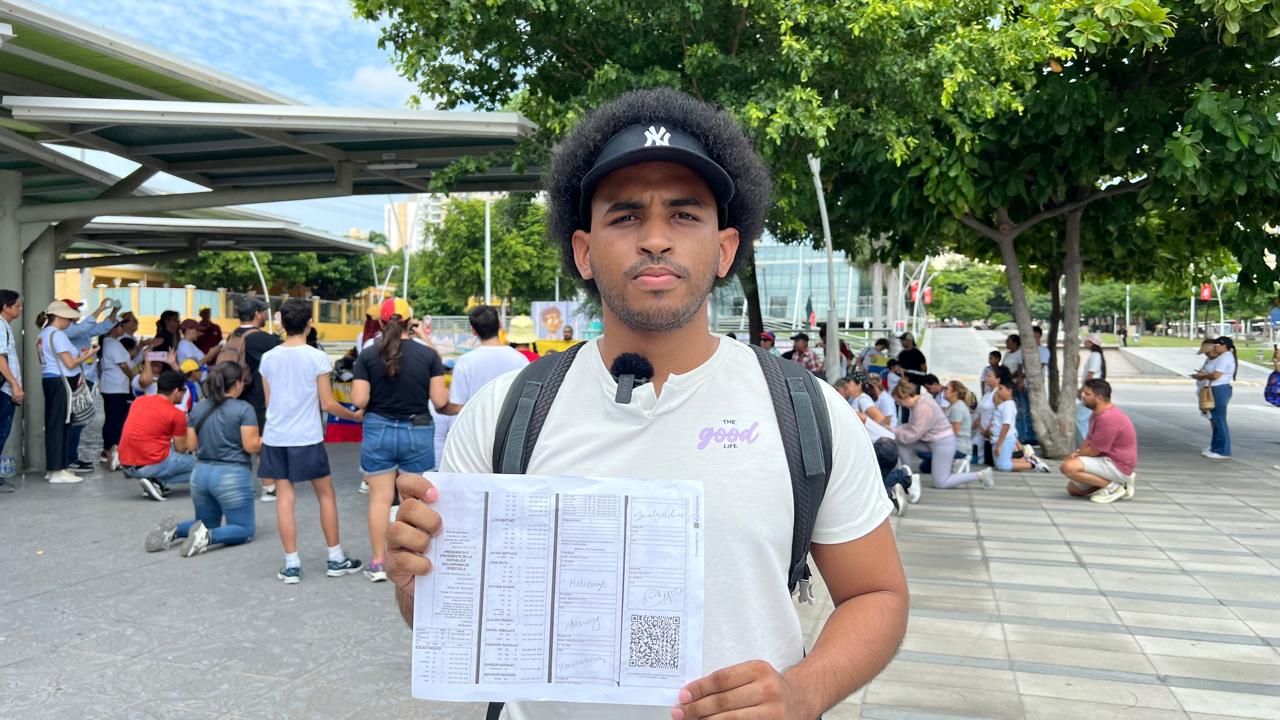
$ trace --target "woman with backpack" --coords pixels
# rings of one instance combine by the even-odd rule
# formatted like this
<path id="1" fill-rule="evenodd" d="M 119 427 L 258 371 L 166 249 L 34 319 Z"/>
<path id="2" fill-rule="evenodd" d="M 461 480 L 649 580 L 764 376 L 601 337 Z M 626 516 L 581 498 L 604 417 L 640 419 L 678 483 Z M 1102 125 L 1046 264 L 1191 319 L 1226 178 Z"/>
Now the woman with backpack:
<path id="1" fill-rule="evenodd" d="M 211 368 L 205 381 L 206 398 L 195 405 L 190 413 L 187 430 L 187 444 L 196 447 L 197 461 L 191 475 L 191 494 L 196 517 L 178 524 L 171 517 L 149 533 L 145 542 L 145 551 L 154 552 L 166 549 L 177 539 L 185 538 L 181 551 L 185 558 L 205 552 L 212 545 L 236 545 L 251 542 L 255 531 L 254 491 L 251 456 L 261 449 L 261 437 L 254 408 L 239 398 L 244 389 L 241 365 L 226 361 Z"/>
<path id="2" fill-rule="evenodd" d="M 395 298 L 385 302 L 381 310 L 382 333 L 375 343 L 361 352 L 355 364 L 351 402 L 364 412 L 360 465 L 369 489 L 368 519 L 372 556 L 365 574 L 373 582 L 385 581 L 386 533 L 398 474 L 419 476 L 435 467 L 434 437 L 435 431 L 431 413 L 432 406 L 442 415 L 456 415 L 462 406 L 450 402 L 444 378 L 445 370 L 438 353 L 427 345 L 412 341 L 411 326 L 412 310 L 404 300 Z"/>

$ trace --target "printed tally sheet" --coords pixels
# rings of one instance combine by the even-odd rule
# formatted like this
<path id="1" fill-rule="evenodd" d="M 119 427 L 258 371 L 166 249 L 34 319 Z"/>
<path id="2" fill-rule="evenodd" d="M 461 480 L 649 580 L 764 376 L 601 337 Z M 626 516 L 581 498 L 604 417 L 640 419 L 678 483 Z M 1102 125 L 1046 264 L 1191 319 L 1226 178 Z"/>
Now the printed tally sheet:
<path id="1" fill-rule="evenodd" d="M 433 572 L 416 580 L 411 692 L 418 698 L 457 701 L 549 700 L 656 705 L 675 705 L 678 688 L 701 675 L 703 634 L 703 498 L 700 484 L 684 481 L 600 479 L 573 477 L 427 474 L 441 494 L 434 506 L 443 519 L 443 530 L 427 550 Z"/>

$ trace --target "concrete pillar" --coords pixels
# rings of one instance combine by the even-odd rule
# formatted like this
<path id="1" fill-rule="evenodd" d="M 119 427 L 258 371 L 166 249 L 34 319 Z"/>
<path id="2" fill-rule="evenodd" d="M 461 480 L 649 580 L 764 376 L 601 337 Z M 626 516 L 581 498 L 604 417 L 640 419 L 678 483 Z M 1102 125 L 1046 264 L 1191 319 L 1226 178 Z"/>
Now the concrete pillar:
<path id="1" fill-rule="evenodd" d="M 878 332 L 884 328 L 885 320 L 884 285 L 884 267 L 882 263 L 877 262 L 872 265 L 872 320 L 873 326 Z"/>
<path id="2" fill-rule="evenodd" d="M 345 300 L 340 303 L 340 320 L 341 324 L 345 325 L 348 321 L 348 308 L 350 304 L 350 301 Z"/>
<path id="3" fill-rule="evenodd" d="M 321 320 L 320 313 L 320 298 L 313 295 L 311 299 L 312 307 L 313 322 L 318 324 Z"/>
<path id="4" fill-rule="evenodd" d="M 23 354 L 24 387 L 27 391 L 25 409 L 28 420 L 25 430 L 26 469 L 41 471 L 45 466 L 44 439 L 44 400 L 41 388 L 41 364 L 35 341 L 39 331 L 34 320 L 54 298 L 55 267 L 57 254 L 54 233 L 49 231 L 41 234 L 26 251 L 22 268 L 24 305 L 24 312 L 22 320 L 25 338 Z"/>
<path id="5" fill-rule="evenodd" d="M 194 297 L 194 291 L 196 286 L 192 284 L 184 284 L 185 294 L 185 313 L 183 316 L 184 319 L 196 317 L 196 311 Z"/>
<path id="6" fill-rule="evenodd" d="M 217 318 L 227 318 L 227 289 L 223 287 L 217 288 L 218 296 L 218 307 L 214 311 L 212 317 Z"/>
<path id="7" fill-rule="evenodd" d="M 9 171 L 0 171 L 0 288 L 15 290 L 22 295 L 22 278 L 21 227 L 16 217 L 16 211 L 22 200 L 22 177 L 20 173 Z M 22 410 L 19 406 L 8 440 L 0 454 L 17 457 L 19 469 L 24 466 L 21 461 L 23 440 Z M 22 328 L 15 323 L 12 327 L 15 342 L 22 343 Z M 20 379 L 26 389 L 26 380 Z"/>
<path id="8" fill-rule="evenodd" d="M 129 289 L 129 304 L 127 308 L 133 312 L 135 317 L 140 315 L 140 295 L 139 284 L 135 282 L 128 285 Z"/>

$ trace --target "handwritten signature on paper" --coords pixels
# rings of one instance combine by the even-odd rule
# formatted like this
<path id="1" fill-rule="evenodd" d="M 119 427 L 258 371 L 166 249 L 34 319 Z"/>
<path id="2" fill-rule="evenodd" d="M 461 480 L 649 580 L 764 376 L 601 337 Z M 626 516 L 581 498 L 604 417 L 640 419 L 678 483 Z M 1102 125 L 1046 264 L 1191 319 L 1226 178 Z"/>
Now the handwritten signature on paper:
<path id="1" fill-rule="evenodd" d="M 602 578 L 593 578 L 587 577 L 575 576 L 568 579 L 566 583 L 570 589 L 581 591 L 604 592 L 608 589 L 609 582 Z"/>
<path id="2" fill-rule="evenodd" d="M 564 632 L 572 632 L 586 628 L 592 631 L 598 631 L 601 629 L 602 619 L 600 615 L 588 615 L 584 616 L 574 616 L 569 618 L 564 627 Z"/>
<path id="3" fill-rule="evenodd" d="M 682 523 L 684 519 L 683 509 L 677 508 L 666 508 L 646 510 L 636 507 L 632 513 L 632 525 L 641 527 L 649 524 L 666 525 L 676 522 Z"/>
<path id="4" fill-rule="evenodd" d="M 684 592 L 683 588 L 674 587 L 672 588 L 652 588 L 645 591 L 642 600 L 646 608 L 667 607 L 680 604 L 683 598 Z"/>
<path id="5" fill-rule="evenodd" d="M 581 671 L 586 668 L 606 664 L 610 662 L 609 658 L 601 656 L 582 656 L 568 660 L 560 661 L 556 663 L 558 675 L 566 675 L 575 671 Z"/>

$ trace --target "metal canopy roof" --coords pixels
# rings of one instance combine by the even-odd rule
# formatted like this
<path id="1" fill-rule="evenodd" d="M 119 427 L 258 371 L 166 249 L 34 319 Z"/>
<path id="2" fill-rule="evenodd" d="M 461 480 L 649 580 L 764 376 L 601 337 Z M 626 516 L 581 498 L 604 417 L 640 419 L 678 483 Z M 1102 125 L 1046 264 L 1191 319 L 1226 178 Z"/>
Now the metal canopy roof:
<path id="1" fill-rule="evenodd" d="M 63 260 L 58 267 L 81 267 L 122 262 L 151 262 L 172 260 L 182 256 L 194 257 L 199 250 L 294 252 L 365 253 L 372 249 L 368 243 L 307 229 L 291 222 L 267 219 L 245 220 L 156 217 L 125 217 L 106 216 L 95 218 L 73 236 L 69 254 L 92 253 L 102 256 Z"/>
<path id="2" fill-rule="evenodd" d="M 288 98 L 108 31 L 27 1 L 0 0 L 0 24 L 8 25 L 11 37 L 0 38 L 0 94 L 42 95 L 223 102 L 292 103 Z M 29 133 L 36 130 L 11 124 L 0 118 L 0 124 Z"/>
<path id="3" fill-rule="evenodd" d="M 416 111 L 74 98 L 5 97 L 2 102 L 16 120 L 42 128 L 63 143 L 103 150 L 213 189 L 264 188 L 334 182 L 338 165 L 350 165 L 354 172 L 353 194 L 427 192 L 432 175 L 458 159 L 514 149 L 521 138 L 536 130 L 536 125 L 516 113 Z M 539 169 L 503 167 L 463 178 L 449 189 L 465 191 L 537 189 Z"/>

